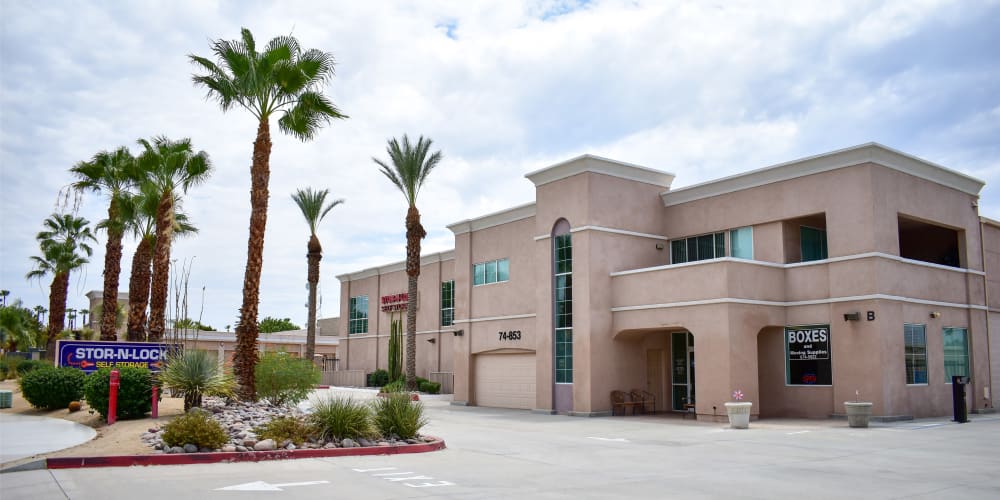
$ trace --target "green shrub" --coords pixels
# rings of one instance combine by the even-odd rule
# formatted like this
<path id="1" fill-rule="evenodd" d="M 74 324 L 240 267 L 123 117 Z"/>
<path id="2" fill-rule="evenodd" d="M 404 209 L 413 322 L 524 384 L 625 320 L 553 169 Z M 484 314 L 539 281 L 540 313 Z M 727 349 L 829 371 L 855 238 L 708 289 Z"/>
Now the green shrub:
<path id="1" fill-rule="evenodd" d="M 406 391 L 406 385 L 404 380 L 396 380 L 385 385 L 381 388 L 381 392 L 386 393 L 395 393 L 402 392 Z"/>
<path id="2" fill-rule="evenodd" d="M 120 383 L 118 393 L 117 418 L 122 420 L 142 417 L 151 410 L 152 388 L 152 373 L 145 368 L 133 367 L 122 367 L 118 369 L 120 373 Z M 103 418 L 107 419 L 111 368 L 102 368 L 87 376 L 84 386 L 84 395 L 89 407 L 99 412 Z"/>
<path id="3" fill-rule="evenodd" d="M 182 351 L 168 357 L 164 368 L 158 377 L 163 385 L 184 398 L 184 408 L 186 412 L 193 407 L 201 407 L 202 395 L 232 397 L 236 385 L 233 376 L 222 369 L 216 360 L 205 351 L 197 350 Z"/>
<path id="4" fill-rule="evenodd" d="M 387 370 L 382 369 L 378 369 L 368 375 L 367 383 L 368 387 L 381 387 L 389 383 L 389 374 Z"/>
<path id="5" fill-rule="evenodd" d="M 61 409 L 66 408 L 70 402 L 78 400 L 82 397 L 84 382 L 86 375 L 78 369 L 66 367 L 57 368 L 48 367 L 37 369 L 33 369 L 23 374 L 20 380 L 20 389 L 24 398 L 34 407 L 46 409 Z"/>
<path id="6" fill-rule="evenodd" d="M 162 437 L 164 443 L 169 446 L 182 446 L 186 444 L 192 444 L 199 447 L 215 449 L 221 448 L 228 440 L 226 432 L 220 423 L 213 419 L 205 412 L 200 409 L 196 409 L 172 420 L 164 426 Z"/>
<path id="7" fill-rule="evenodd" d="M 349 398 L 327 398 L 318 400 L 314 407 L 313 412 L 308 416 L 308 420 L 324 439 L 342 439 L 347 438 L 356 439 L 374 435 L 371 419 L 371 409 L 367 405 Z"/>
<path id="8" fill-rule="evenodd" d="M 441 384 L 439 383 L 428 381 L 423 381 L 419 383 L 419 390 L 426 393 L 431 394 L 438 394 L 441 388 Z"/>
<path id="9" fill-rule="evenodd" d="M 419 430 L 428 422 L 423 415 L 423 403 L 411 401 L 409 396 L 405 394 L 390 394 L 384 397 L 379 397 L 372 403 L 374 415 L 374 425 L 380 434 L 387 437 L 394 435 L 402 439 L 417 437 Z"/>
<path id="10" fill-rule="evenodd" d="M 17 363 L 15 369 L 18 377 L 23 375 L 33 370 L 54 366 L 51 363 L 43 360 L 21 359 Z"/>
<path id="11" fill-rule="evenodd" d="M 283 352 L 271 352 L 263 355 L 257 364 L 254 371 L 256 384 L 257 396 L 264 399 L 275 405 L 295 404 L 306 399 L 316 384 L 320 383 L 321 373 L 311 360 L 295 358 Z"/>
<path id="12" fill-rule="evenodd" d="M 279 444 L 286 440 L 291 440 L 295 445 L 300 445 L 317 434 L 316 429 L 312 424 L 300 418 L 289 416 L 284 416 L 276 418 L 253 430 L 257 435 L 264 439 L 272 439 Z"/>

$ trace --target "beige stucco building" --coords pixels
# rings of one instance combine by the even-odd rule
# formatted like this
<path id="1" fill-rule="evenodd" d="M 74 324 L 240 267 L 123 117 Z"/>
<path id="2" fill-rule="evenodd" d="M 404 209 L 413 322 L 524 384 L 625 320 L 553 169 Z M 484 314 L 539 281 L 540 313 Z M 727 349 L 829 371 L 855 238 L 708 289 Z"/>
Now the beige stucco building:
<path id="1" fill-rule="evenodd" d="M 657 411 L 694 411 L 699 418 L 721 417 L 733 391 L 740 390 L 752 404 L 754 417 L 823 417 L 843 413 L 843 402 L 860 398 L 874 403 L 874 415 L 887 418 L 950 415 L 952 375 L 969 375 L 968 404 L 973 411 L 992 409 L 998 401 L 994 391 L 1000 372 L 1000 223 L 978 216 L 979 180 L 878 144 L 866 144 L 673 190 L 673 174 L 587 154 L 525 175 L 536 187 L 536 202 L 449 225 L 456 238 L 454 250 L 423 257 L 417 312 L 418 376 L 454 376 L 454 403 L 590 415 L 609 414 L 611 390 L 641 389 L 656 395 Z M 406 279 L 403 262 L 341 275 L 340 368 L 366 372 L 385 367 L 390 320 L 404 317 Z"/>

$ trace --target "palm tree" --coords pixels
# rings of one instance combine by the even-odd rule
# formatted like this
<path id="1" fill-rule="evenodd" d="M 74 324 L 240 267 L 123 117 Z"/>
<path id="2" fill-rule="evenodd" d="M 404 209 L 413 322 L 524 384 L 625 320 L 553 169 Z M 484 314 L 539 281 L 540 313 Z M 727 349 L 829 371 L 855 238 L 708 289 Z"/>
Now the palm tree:
<path id="1" fill-rule="evenodd" d="M 15 299 L 10 306 L 0 307 L 0 347 L 5 347 L 7 351 L 26 350 L 33 346 L 34 334 L 37 327 L 37 322 L 31 310 L 24 307 L 20 299 Z M 5 373 L 0 373 L 1 377 Z"/>
<path id="2" fill-rule="evenodd" d="M 37 321 L 41 322 L 42 320 L 41 318 L 43 314 L 47 313 L 48 310 L 42 306 L 38 305 L 36 305 L 32 310 L 36 313 L 36 317 Z"/>
<path id="3" fill-rule="evenodd" d="M 272 39 L 262 52 L 258 52 L 252 33 L 243 27 L 240 40 L 216 40 L 211 43 L 216 62 L 191 54 L 189 59 L 207 74 L 193 76 L 194 84 L 207 87 L 207 97 L 217 101 L 224 112 L 236 106 L 244 108 L 259 120 L 251 165 L 251 211 L 242 304 L 236 329 L 237 347 L 233 366 L 240 386 L 240 395 L 247 400 L 255 398 L 254 368 L 257 360 L 257 352 L 259 292 L 268 204 L 269 162 L 271 149 L 270 118 L 281 112 L 278 124 L 280 130 L 304 141 L 314 137 L 322 125 L 333 119 L 347 118 L 319 90 L 334 74 L 334 59 L 331 54 L 314 49 L 303 51 L 294 37 L 280 36 Z"/>
<path id="4" fill-rule="evenodd" d="M 149 303 L 151 276 L 151 266 L 156 238 L 156 220 L 160 197 L 158 189 L 152 183 L 146 182 L 140 186 L 138 194 L 129 198 L 124 207 L 125 216 L 128 221 L 128 227 L 139 242 L 133 255 L 129 286 L 129 297 L 127 331 L 127 340 L 132 341 L 146 341 L 147 308 Z M 180 211 L 180 203 L 174 205 L 174 226 L 172 234 L 174 238 L 185 235 L 197 233 L 198 229 L 190 223 L 186 214 Z"/>
<path id="5" fill-rule="evenodd" d="M 328 189 L 313 191 L 310 187 L 304 190 L 299 189 L 291 197 L 300 209 L 309 227 L 311 234 L 307 246 L 307 254 L 308 270 L 307 279 L 309 286 L 307 336 L 305 359 L 312 361 L 315 353 L 316 313 L 317 285 L 319 281 L 320 263 L 322 256 L 322 248 L 315 231 L 319 223 L 334 207 L 343 203 L 344 199 L 337 199 L 325 204 L 325 200 L 329 193 Z"/>
<path id="6" fill-rule="evenodd" d="M 50 289 L 49 321 L 46 347 L 49 359 L 55 359 L 55 342 L 64 329 L 64 322 L 70 273 L 86 264 L 92 252 L 89 241 L 97 241 L 89 227 L 89 221 L 81 217 L 76 217 L 71 214 L 53 214 L 42 223 L 47 228 L 36 235 L 43 256 L 32 256 L 31 260 L 35 262 L 35 268 L 25 276 L 29 279 L 40 278 L 51 274 L 53 279 Z M 82 251 L 85 255 L 80 255 L 77 251 Z"/>
<path id="7" fill-rule="evenodd" d="M 79 163 L 69 170 L 79 179 L 72 186 L 79 191 L 87 191 L 103 192 L 109 197 L 108 218 L 98 224 L 97 228 L 106 230 L 108 235 L 104 266 L 103 301 L 103 310 L 114 310 L 118 300 L 118 291 L 122 252 L 122 241 L 126 222 L 122 216 L 122 205 L 136 181 L 134 165 L 135 159 L 125 146 L 112 151 L 100 151 L 89 161 Z M 104 341 L 117 341 L 117 333 L 114 316 L 101 316 L 100 339 Z"/>
<path id="8" fill-rule="evenodd" d="M 146 173 L 146 181 L 154 186 L 159 195 L 159 201 L 156 214 L 156 237 L 153 258 L 152 282 L 150 293 L 150 310 L 148 334 L 148 340 L 152 342 L 160 342 L 166 327 L 165 316 L 168 294 L 170 257 L 170 250 L 175 224 L 175 207 L 182 193 L 186 193 L 190 187 L 205 182 L 211 174 L 212 166 L 207 153 L 203 151 L 195 152 L 189 138 L 174 141 L 162 136 L 154 137 L 152 143 L 144 139 L 138 141 L 144 149 L 137 162 L 140 169 Z"/>
<path id="9" fill-rule="evenodd" d="M 380 166 L 380 170 L 404 195 L 409 205 L 405 221 L 407 245 L 406 254 L 406 268 L 408 279 L 408 293 L 406 319 L 407 340 L 406 345 L 406 382 L 409 390 L 416 390 L 416 368 L 415 364 L 416 352 L 416 313 L 417 285 L 420 272 L 420 241 L 427 235 L 420 221 L 420 215 L 416 205 L 416 198 L 429 173 L 435 168 L 442 158 L 440 150 L 428 155 L 433 140 L 420 136 L 415 148 L 404 133 L 402 145 L 394 138 L 388 141 L 387 151 L 391 165 L 373 157 L 374 162 Z"/>

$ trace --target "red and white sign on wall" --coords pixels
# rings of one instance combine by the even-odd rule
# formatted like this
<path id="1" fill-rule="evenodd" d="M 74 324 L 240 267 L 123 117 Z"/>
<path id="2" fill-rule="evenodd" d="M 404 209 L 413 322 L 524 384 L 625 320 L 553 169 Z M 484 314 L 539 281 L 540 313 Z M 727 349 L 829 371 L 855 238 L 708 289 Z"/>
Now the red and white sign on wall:
<path id="1" fill-rule="evenodd" d="M 408 293 L 400 293 L 383 296 L 380 299 L 380 304 L 382 312 L 392 312 L 407 311 Z"/>

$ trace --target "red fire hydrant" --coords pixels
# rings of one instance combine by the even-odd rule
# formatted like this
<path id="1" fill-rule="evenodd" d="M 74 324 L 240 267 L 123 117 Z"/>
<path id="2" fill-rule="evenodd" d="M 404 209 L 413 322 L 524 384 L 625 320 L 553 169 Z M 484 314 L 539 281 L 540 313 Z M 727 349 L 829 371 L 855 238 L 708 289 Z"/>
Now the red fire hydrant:
<path id="1" fill-rule="evenodd" d="M 113 425 L 116 421 L 117 401 L 120 382 L 120 374 L 117 369 L 113 369 L 110 373 L 110 382 L 109 405 L 107 420 L 109 425 Z"/>
<path id="2" fill-rule="evenodd" d="M 158 417 L 158 390 L 159 392 L 158 386 L 154 385 L 152 387 L 152 395 L 151 418 L 156 420 Z"/>

